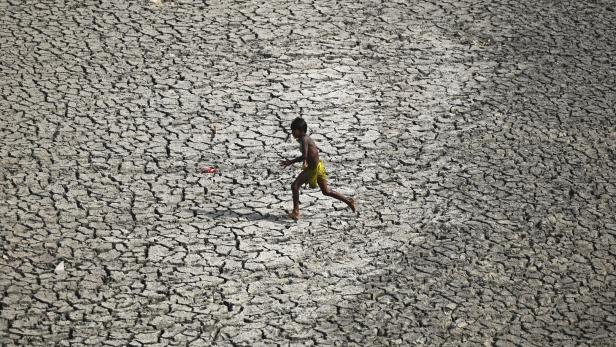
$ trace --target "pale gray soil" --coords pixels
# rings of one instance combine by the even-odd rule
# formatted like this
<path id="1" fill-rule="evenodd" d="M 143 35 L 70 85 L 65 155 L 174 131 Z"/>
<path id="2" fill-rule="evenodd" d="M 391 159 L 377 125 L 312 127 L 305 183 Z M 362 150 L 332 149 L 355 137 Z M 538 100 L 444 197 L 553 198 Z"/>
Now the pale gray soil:
<path id="1" fill-rule="evenodd" d="M 281 1 L 2 1 L 0 8 L 0 346 L 327 345 L 352 346 L 428 345 L 457 346 L 616 346 L 616 6 L 613 1 L 484 0 L 470 1 Z M 302 218 L 297 224 L 284 217 L 291 206 L 290 185 L 300 167 L 280 169 L 277 161 L 300 154 L 287 132 L 292 118 L 304 116 L 328 169 L 331 187 L 358 199 L 360 215 L 356 217 L 341 203 L 312 190 L 302 191 Z M 217 175 L 198 172 L 202 166 L 219 168 Z"/>

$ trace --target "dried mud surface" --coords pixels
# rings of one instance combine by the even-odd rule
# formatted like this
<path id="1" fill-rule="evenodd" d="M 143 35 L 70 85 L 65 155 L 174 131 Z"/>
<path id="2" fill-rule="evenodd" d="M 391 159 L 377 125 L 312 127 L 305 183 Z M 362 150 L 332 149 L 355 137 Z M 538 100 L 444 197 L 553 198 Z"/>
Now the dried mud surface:
<path id="1" fill-rule="evenodd" d="M 612 1 L 307 1 L 66 1 L 0 1 L 0 326 L 0 346 L 320 345 L 361 346 L 421 345 L 536 346 L 607 346 L 616 344 L 616 154 L 616 12 Z M 359 217 L 317 190 L 302 190 L 302 219 L 296 223 L 284 217 L 291 204 L 290 184 L 300 168 L 280 169 L 279 158 L 297 156 L 297 146 L 287 134 L 291 119 L 303 115 L 327 165 L 331 187 L 359 200 Z M 200 173 L 202 166 L 219 168 L 218 174 Z"/>

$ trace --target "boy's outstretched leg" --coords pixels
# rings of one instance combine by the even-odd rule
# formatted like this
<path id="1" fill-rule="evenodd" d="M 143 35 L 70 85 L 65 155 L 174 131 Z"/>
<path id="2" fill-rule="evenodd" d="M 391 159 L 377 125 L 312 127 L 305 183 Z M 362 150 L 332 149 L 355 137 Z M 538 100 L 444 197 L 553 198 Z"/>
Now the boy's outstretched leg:
<path id="1" fill-rule="evenodd" d="M 327 180 L 319 180 L 318 183 L 322 193 L 327 196 L 329 196 L 334 198 L 347 204 L 347 205 L 355 214 L 356 210 L 356 206 L 355 202 L 353 198 L 347 197 L 329 188 L 329 186 Z"/>
<path id="2" fill-rule="evenodd" d="M 308 181 L 309 176 L 307 172 L 302 171 L 297 177 L 291 186 L 292 195 L 293 199 L 293 211 L 288 216 L 297 221 L 299 218 L 299 190 L 301 186 Z"/>

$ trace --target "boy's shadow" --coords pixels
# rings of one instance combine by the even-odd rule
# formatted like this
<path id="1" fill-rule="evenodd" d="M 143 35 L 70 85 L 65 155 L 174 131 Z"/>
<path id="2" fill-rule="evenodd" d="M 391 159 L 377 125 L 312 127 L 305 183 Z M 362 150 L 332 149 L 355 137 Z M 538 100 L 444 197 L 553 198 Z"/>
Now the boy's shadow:
<path id="1" fill-rule="evenodd" d="M 236 211 L 232 209 L 218 210 L 208 210 L 200 208 L 196 208 L 192 210 L 198 215 L 205 216 L 212 219 L 218 219 L 222 218 L 245 220 L 251 221 L 255 221 L 264 220 L 273 222 L 278 224 L 285 225 L 291 221 L 286 214 L 282 213 L 281 214 L 265 213 L 254 212 L 248 213 L 241 213 Z"/>

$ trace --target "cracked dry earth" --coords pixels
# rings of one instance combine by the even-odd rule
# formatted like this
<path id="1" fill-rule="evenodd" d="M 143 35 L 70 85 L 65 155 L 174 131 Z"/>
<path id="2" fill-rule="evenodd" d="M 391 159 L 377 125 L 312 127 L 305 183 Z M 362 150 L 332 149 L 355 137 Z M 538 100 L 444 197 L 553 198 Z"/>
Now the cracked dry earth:
<path id="1" fill-rule="evenodd" d="M 0 346 L 324 345 L 615 346 L 616 342 L 616 167 L 615 163 L 616 7 L 612 1 L 485 0 L 473 1 L 129 1 L 5 1 L 0 2 L 0 110 L 1 211 L 0 250 Z M 358 198 L 361 215 L 355 217 L 344 205 L 313 190 L 302 190 L 302 218 L 297 224 L 284 216 L 291 206 L 290 184 L 300 168 L 280 169 L 278 160 L 298 155 L 297 145 L 288 135 L 288 125 L 298 115 L 305 117 L 328 168 L 332 188 Z M 219 174 L 200 173 L 203 167 L 217 167 Z"/>

